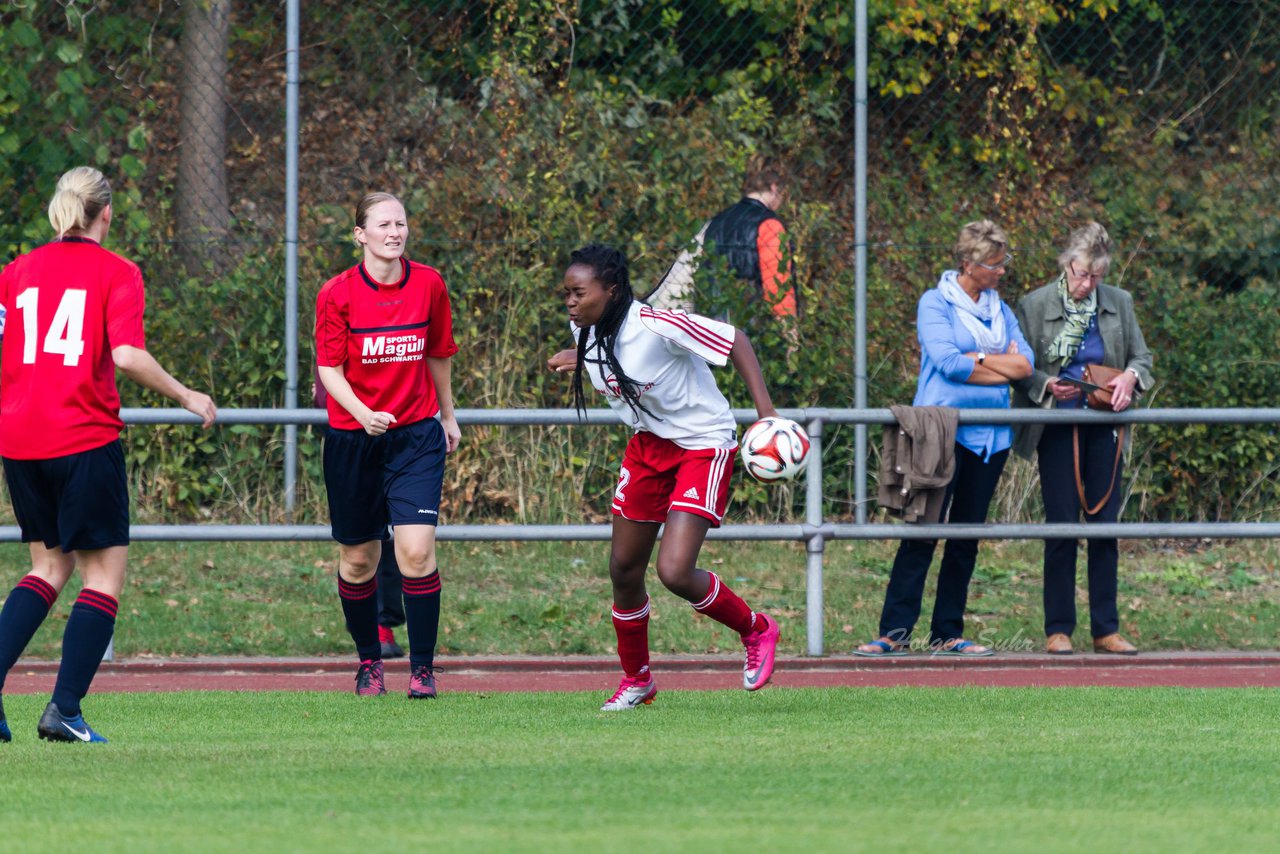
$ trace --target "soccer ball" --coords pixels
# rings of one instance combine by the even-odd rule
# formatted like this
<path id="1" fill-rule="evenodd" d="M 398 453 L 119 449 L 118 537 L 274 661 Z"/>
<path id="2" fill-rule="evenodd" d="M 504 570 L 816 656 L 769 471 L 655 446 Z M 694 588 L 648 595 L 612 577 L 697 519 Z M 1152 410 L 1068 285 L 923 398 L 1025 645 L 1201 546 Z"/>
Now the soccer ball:
<path id="1" fill-rule="evenodd" d="M 800 424 L 782 417 L 767 417 L 754 422 L 744 433 L 740 449 L 741 458 L 748 473 L 757 480 L 765 483 L 793 479 L 803 469 L 811 444 L 806 432 Z"/>

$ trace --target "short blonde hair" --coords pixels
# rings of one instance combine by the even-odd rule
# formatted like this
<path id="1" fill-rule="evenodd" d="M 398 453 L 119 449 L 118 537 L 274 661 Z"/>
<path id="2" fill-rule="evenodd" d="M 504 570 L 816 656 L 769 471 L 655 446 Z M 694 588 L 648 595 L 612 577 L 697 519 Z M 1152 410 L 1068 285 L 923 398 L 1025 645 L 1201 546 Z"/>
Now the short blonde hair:
<path id="1" fill-rule="evenodd" d="M 981 262 L 999 253 L 1005 253 L 1008 248 L 1008 240 L 1002 229 L 990 220 L 984 219 L 968 223 L 961 228 L 953 251 L 957 263 L 972 262 Z"/>
<path id="2" fill-rule="evenodd" d="M 59 239 L 68 234 L 83 234 L 111 202 L 111 186 L 103 174 L 92 167 L 82 166 L 71 169 L 60 177 L 48 207 L 48 217 Z"/>
<path id="3" fill-rule="evenodd" d="M 1058 263 L 1065 270 L 1073 263 L 1078 263 L 1085 267 L 1086 272 L 1105 273 L 1109 270 L 1112 243 L 1106 230 L 1101 224 L 1092 221 L 1070 233 L 1065 248 L 1058 257 Z"/>

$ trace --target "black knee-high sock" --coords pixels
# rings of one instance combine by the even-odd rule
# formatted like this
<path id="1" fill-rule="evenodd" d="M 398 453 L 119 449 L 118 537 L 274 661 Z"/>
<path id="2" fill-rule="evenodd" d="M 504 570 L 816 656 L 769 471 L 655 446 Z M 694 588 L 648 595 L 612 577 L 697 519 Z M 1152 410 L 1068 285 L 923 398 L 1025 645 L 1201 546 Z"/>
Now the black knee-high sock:
<path id="1" fill-rule="evenodd" d="M 434 656 L 438 633 L 440 612 L 441 582 L 438 570 L 422 578 L 403 578 L 403 596 L 405 608 L 407 631 L 410 648 L 410 661 L 412 666 L 434 667 Z"/>
<path id="2" fill-rule="evenodd" d="M 339 594 L 347 628 L 355 644 L 359 656 L 362 661 L 381 659 L 381 646 L 378 639 L 377 624 L 378 609 L 376 596 L 377 578 L 375 574 L 368 582 L 357 584 L 338 578 Z"/>
<path id="3" fill-rule="evenodd" d="M 118 603 L 112 596 L 84 587 L 73 605 L 64 631 L 62 658 L 52 698 L 62 715 L 73 716 L 80 714 L 80 702 L 86 695 L 113 635 Z"/>
<path id="4" fill-rule="evenodd" d="M 28 575 L 21 579 L 9 596 L 0 612 L 0 690 L 2 690 L 7 674 L 30 642 L 36 631 L 46 617 L 57 596 L 57 592 L 41 578 L 32 575 Z"/>

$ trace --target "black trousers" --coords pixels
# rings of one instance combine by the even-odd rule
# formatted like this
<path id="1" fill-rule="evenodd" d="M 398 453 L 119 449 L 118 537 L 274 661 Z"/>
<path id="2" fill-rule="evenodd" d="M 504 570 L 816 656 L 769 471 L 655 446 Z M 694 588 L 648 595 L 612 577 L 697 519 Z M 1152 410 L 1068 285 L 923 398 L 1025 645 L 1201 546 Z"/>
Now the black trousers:
<path id="1" fill-rule="evenodd" d="M 393 540 L 389 532 L 382 541 L 382 553 L 377 571 L 378 577 L 377 593 L 378 611 L 378 625 L 387 628 L 394 628 L 404 625 L 406 621 L 402 596 L 402 578 L 395 555 Z"/>
<path id="2" fill-rule="evenodd" d="M 1038 447 L 1038 463 L 1047 522 L 1078 522 L 1083 512 L 1075 483 L 1073 450 L 1074 426 L 1047 424 Z M 1046 636 L 1056 633 L 1072 634 L 1076 626 L 1076 566 L 1078 541 L 1074 539 L 1045 539 L 1044 544 L 1044 604 Z M 1116 539 L 1088 539 L 1086 547 L 1091 633 L 1095 639 L 1117 632 L 1119 627 L 1117 599 L 1118 544 Z M 1091 506 L 1102 499 L 1111 484 L 1118 440 L 1115 425 L 1083 425 L 1078 425 L 1080 448 L 1081 477 L 1085 490 L 1085 499 Z M 1123 464 L 1122 459 L 1115 473 L 1115 486 L 1108 501 L 1097 514 L 1084 516 L 1086 522 L 1113 522 L 1117 520 L 1121 503 Z"/>
<path id="3" fill-rule="evenodd" d="M 909 640 L 919 615 L 928 571 L 937 545 L 937 540 L 903 540 L 896 555 L 889 580 L 880 622 L 880 634 L 902 644 Z M 956 469 L 943 503 L 942 518 L 951 524 L 980 524 L 985 522 L 990 503 L 1009 454 L 1008 449 L 991 455 L 987 463 L 977 454 L 957 443 L 955 447 Z M 934 644 L 963 637 L 963 618 L 967 602 L 968 587 L 974 569 L 979 540 L 962 539 L 946 541 L 939 571 L 936 596 L 930 631 L 930 643 Z"/>

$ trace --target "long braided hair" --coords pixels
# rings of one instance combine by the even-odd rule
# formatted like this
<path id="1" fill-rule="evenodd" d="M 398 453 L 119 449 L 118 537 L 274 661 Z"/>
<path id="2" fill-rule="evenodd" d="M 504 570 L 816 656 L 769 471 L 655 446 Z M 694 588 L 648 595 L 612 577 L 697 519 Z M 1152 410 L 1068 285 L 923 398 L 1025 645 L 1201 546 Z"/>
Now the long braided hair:
<path id="1" fill-rule="evenodd" d="M 626 257 L 620 250 L 601 244 L 592 244 L 571 252 L 570 265 L 580 264 L 591 268 L 594 276 L 607 289 L 612 288 L 612 294 L 604 312 L 594 328 L 595 340 L 588 349 L 588 337 L 592 327 L 584 327 L 579 330 L 577 346 L 577 366 L 574 373 L 573 387 L 575 409 L 584 416 L 586 408 L 583 378 L 584 367 L 587 362 L 600 366 L 605 377 L 612 375 L 622 397 L 632 409 L 652 414 L 641 402 L 641 385 L 626 375 L 615 353 L 617 333 L 634 299 Z"/>

